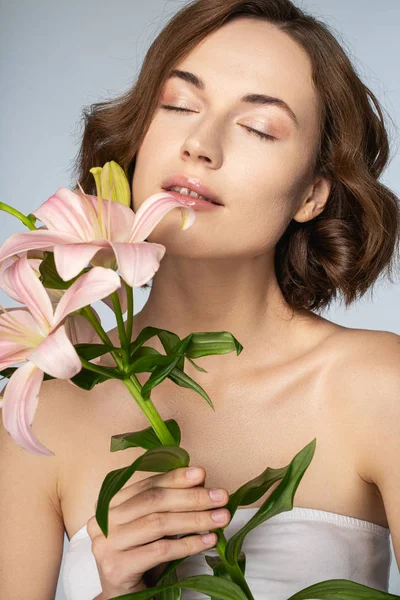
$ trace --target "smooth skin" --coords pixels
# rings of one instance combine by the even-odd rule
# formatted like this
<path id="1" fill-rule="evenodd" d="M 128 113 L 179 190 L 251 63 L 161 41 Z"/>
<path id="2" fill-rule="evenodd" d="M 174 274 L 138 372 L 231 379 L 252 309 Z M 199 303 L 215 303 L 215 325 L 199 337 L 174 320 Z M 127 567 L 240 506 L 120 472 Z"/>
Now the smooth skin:
<path id="1" fill-rule="evenodd" d="M 208 371 L 207 379 L 189 365 L 186 373 L 205 385 L 216 407 L 215 413 L 175 386 L 155 390 L 155 404 L 164 418 L 178 418 L 193 465 L 207 466 L 207 481 L 230 492 L 269 465 L 282 466 L 314 437 L 318 439 L 317 453 L 296 495 L 296 505 L 323 509 L 389 524 L 397 560 L 400 566 L 400 480 L 398 464 L 400 453 L 400 336 L 387 332 L 347 329 L 305 310 L 292 312 L 282 297 L 273 266 L 274 248 L 292 218 L 303 223 L 321 214 L 329 197 L 330 181 L 311 177 L 317 142 L 318 105 L 308 57 L 290 38 L 267 23 L 238 19 L 215 31 L 175 67 L 201 76 L 206 85 L 205 91 L 176 78 L 167 81 L 155 115 L 138 152 L 132 188 L 135 211 L 151 194 L 160 191 L 163 178 L 175 170 L 198 177 L 220 196 L 225 206 L 211 213 L 198 213 L 194 226 L 182 232 L 180 211 L 171 211 L 150 234 L 149 241 L 165 244 L 167 251 L 154 278 L 150 296 L 142 311 L 135 316 L 136 331 L 149 324 L 176 332 L 181 338 L 193 331 L 229 331 L 243 344 L 239 371 L 236 353 L 202 358 L 201 366 Z M 118 381 L 101 384 L 93 393 L 81 392 L 62 380 L 43 383 L 33 429 L 44 444 L 55 452 L 55 457 L 32 456 L 17 446 L 0 426 L 0 597 L 17 600 L 29 594 L 29 600 L 54 600 L 61 562 L 65 529 L 72 535 L 87 521 L 104 587 L 108 590 L 140 585 L 144 568 L 203 550 L 197 535 L 191 536 L 193 547 L 177 540 L 157 541 L 157 536 L 210 529 L 205 487 L 192 496 L 192 487 L 175 482 L 173 474 L 145 478 L 117 496 L 111 512 L 109 539 L 102 538 L 93 519 L 93 507 L 106 472 L 130 463 L 135 449 L 119 453 L 109 453 L 110 435 L 147 426 Z M 238 98 L 252 91 L 282 98 L 298 116 L 298 128 L 278 106 L 258 106 L 240 103 Z M 162 492 L 153 497 L 153 510 L 146 514 L 140 509 L 155 480 Z M 131 561 L 119 561 L 124 547 L 141 565 L 133 573 Z M 161 104 L 180 106 L 194 111 L 186 114 L 164 109 Z M 262 139 L 247 126 L 273 136 L 276 140 Z M 118 563 L 117 573 L 106 567 Z M 180 512 L 172 510 L 181 499 Z M 232 455 L 237 469 L 231 473 Z"/>

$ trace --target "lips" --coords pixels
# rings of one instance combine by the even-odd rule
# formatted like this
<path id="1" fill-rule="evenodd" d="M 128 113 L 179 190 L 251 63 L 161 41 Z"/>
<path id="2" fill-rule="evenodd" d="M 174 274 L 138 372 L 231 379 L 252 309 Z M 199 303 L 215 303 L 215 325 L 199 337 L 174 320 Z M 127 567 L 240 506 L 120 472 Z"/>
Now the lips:
<path id="1" fill-rule="evenodd" d="M 189 176 L 185 174 L 179 173 L 173 173 L 165 178 L 162 183 L 162 188 L 165 190 L 174 186 L 177 186 L 187 188 L 190 190 L 194 191 L 203 196 L 208 200 L 216 204 L 223 205 L 222 201 L 219 198 L 215 193 L 206 186 L 197 178 Z"/>

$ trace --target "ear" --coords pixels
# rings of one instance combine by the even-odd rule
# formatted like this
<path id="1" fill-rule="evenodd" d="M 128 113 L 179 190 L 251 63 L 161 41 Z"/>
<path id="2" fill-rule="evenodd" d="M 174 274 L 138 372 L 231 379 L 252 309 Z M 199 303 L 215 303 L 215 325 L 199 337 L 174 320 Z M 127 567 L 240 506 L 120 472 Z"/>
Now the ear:
<path id="1" fill-rule="evenodd" d="M 297 211 L 293 217 L 293 219 L 299 222 L 306 222 L 318 216 L 323 210 L 326 204 L 330 194 L 332 183 L 329 179 L 320 177 L 312 184 L 311 191 L 308 190 L 305 197 L 298 208 Z"/>

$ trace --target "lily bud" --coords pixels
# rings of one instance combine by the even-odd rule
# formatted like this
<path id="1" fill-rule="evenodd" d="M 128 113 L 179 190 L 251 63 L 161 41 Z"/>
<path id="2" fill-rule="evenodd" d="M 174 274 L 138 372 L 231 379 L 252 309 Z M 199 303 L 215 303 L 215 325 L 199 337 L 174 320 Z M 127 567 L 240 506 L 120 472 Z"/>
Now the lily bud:
<path id="1" fill-rule="evenodd" d="M 106 199 L 118 202 L 130 208 L 131 196 L 129 183 L 124 171 L 120 165 L 114 161 L 106 162 L 103 167 L 94 167 L 89 171 L 93 174 L 96 183 L 97 195 L 99 198 Z"/>

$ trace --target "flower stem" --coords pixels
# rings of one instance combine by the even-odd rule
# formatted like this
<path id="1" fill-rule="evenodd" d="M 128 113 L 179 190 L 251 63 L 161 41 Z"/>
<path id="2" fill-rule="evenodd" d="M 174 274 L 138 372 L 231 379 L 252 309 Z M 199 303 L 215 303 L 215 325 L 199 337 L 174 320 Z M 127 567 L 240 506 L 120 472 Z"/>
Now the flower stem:
<path id="1" fill-rule="evenodd" d="M 135 375 L 131 374 L 129 378 L 124 379 L 123 382 L 147 418 L 160 441 L 162 445 L 173 446 L 177 446 L 177 442 L 173 437 L 157 410 L 151 399 L 144 400 L 141 394 L 141 386 Z"/>
<path id="2" fill-rule="evenodd" d="M 110 295 L 116 317 L 118 328 L 119 335 L 122 347 L 126 350 L 129 344 L 124 326 L 123 316 L 119 299 L 118 295 L 116 291 L 113 291 Z"/>
<path id="3" fill-rule="evenodd" d="M 118 367 L 123 374 L 125 372 L 122 360 L 118 352 L 115 348 L 109 337 L 101 325 L 91 306 L 89 305 L 82 308 L 79 312 L 87 319 L 101 339 L 105 345 L 111 348 L 110 353 L 114 359 Z"/>
<path id="4" fill-rule="evenodd" d="M 225 560 L 225 550 L 227 543 L 224 533 L 222 528 L 219 528 L 215 530 L 209 530 L 215 532 L 218 536 L 218 540 L 215 548 L 219 555 L 225 567 L 227 572 L 233 581 L 246 593 L 248 600 L 254 600 L 254 598 L 239 565 L 238 564 L 232 565 Z"/>
<path id="5" fill-rule="evenodd" d="M 25 225 L 31 230 L 37 230 L 37 228 L 29 218 L 19 211 L 13 207 L 5 203 L 1 202 L 0 203 L 0 210 L 2 210 L 9 213 L 17 218 Z"/>
<path id="6" fill-rule="evenodd" d="M 128 304 L 127 312 L 127 316 L 126 331 L 129 345 L 131 342 L 133 326 L 134 302 L 133 292 L 133 288 L 125 282 L 126 291 L 127 297 L 127 306 Z"/>
<path id="7" fill-rule="evenodd" d="M 123 318 L 121 307 L 118 295 L 116 291 L 110 294 L 113 305 L 114 310 L 116 317 L 121 345 L 121 349 L 123 369 L 126 374 L 129 369 L 129 341 L 126 334 Z"/>

